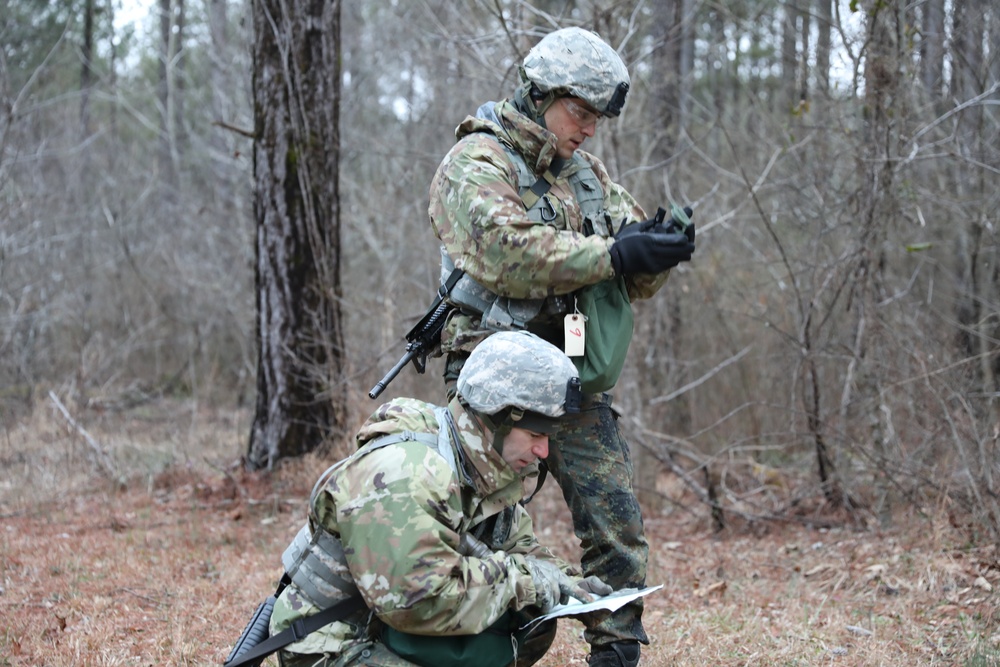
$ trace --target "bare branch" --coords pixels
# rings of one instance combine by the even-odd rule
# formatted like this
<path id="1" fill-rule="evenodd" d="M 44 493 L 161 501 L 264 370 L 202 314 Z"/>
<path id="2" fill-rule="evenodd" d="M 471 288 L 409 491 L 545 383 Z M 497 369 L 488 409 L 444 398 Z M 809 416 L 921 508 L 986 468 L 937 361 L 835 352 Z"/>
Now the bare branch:
<path id="1" fill-rule="evenodd" d="M 726 367 L 738 361 L 742 358 L 751 350 L 753 346 L 748 346 L 739 352 L 721 363 L 707 373 L 695 380 L 666 395 L 660 396 L 650 399 L 649 404 L 654 405 L 667 402 L 702 384 L 717 374 Z"/>
<path id="2" fill-rule="evenodd" d="M 89 446 L 94 455 L 96 464 L 102 473 L 110 479 L 115 479 L 115 467 L 111 458 L 91 434 L 76 421 L 71 415 L 68 410 L 52 390 L 48 392 L 49 398 L 64 417 L 71 427 L 75 430 L 82 436 Z"/>

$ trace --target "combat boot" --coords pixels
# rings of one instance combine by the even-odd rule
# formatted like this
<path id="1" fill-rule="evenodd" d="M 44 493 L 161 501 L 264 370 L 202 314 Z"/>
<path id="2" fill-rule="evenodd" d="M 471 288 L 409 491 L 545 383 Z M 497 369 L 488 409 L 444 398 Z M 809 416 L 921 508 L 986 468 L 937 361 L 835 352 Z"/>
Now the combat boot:
<path id="1" fill-rule="evenodd" d="M 640 655 L 640 644 L 636 642 L 615 642 L 608 645 L 593 649 L 588 661 L 589 667 L 637 667 Z"/>

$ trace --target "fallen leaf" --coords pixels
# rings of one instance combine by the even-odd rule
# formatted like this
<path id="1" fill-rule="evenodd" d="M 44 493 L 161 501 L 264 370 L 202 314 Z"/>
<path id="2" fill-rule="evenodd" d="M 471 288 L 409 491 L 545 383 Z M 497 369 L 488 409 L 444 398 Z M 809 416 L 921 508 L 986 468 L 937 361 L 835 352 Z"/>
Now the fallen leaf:
<path id="1" fill-rule="evenodd" d="M 990 593 L 993 589 L 992 585 L 984 578 L 984 577 L 980 576 L 975 579 L 973 583 L 974 586 Z"/>
<path id="2" fill-rule="evenodd" d="M 727 587 L 727 583 L 724 581 L 718 581 L 703 589 L 696 590 L 695 594 L 700 597 L 705 597 L 716 592 L 721 596 L 725 591 Z"/>

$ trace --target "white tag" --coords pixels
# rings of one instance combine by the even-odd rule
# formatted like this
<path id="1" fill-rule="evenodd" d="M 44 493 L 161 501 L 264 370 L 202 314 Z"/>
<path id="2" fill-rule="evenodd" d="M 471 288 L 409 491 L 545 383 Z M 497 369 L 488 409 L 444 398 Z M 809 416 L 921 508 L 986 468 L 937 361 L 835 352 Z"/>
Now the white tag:
<path id="1" fill-rule="evenodd" d="M 585 317 L 578 313 L 573 313 L 565 315 L 564 322 L 565 354 L 570 357 L 579 356 L 584 356 L 585 346 Z"/>

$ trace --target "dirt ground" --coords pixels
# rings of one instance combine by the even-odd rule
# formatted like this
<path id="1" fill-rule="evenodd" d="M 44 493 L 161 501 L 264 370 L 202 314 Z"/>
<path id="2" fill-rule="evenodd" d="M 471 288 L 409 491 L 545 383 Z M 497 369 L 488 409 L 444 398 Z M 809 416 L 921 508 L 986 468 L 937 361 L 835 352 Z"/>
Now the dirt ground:
<path id="1" fill-rule="evenodd" d="M 96 476 L 88 445 L 67 430 L 49 423 L 7 430 L 0 457 L 0 665 L 221 665 L 256 604 L 271 592 L 280 574 L 280 555 L 305 518 L 305 501 L 312 483 L 327 462 L 308 457 L 270 474 L 247 474 L 235 468 L 176 453 L 157 463 L 158 471 L 113 481 Z M 652 642 L 644 651 L 643 665 L 1000 665 L 1000 618 L 997 610 L 1000 563 L 995 545 L 978 544 L 943 510 L 928 514 L 911 511 L 890 531 L 851 531 L 828 517 L 825 528 L 812 528 L 800 522 L 759 524 L 715 533 L 698 512 L 647 513 L 646 527 L 651 549 L 647 584 L 665 587 L 647 598 L 645 624 Z M 570 560 L 580 553 L 556 485 L 550 482 L 531 506 L 540 540 Z M 221 439 L 238 439 L 245 430 L 239 421 L 220 427 L 217 420 L 187 434 L 163 436 L 169 425 L 154 421 L 116 430 L 122 442 L 180 440 L 202 451 Z M 542 666 L 586 665 L 587 649 L 579 622 L 561 621 L 558 639 Z M 127 452 L 107 435 L 108 453 L 120 461 Z M 88 472 L 85 484 L 71 470 Z"/>

